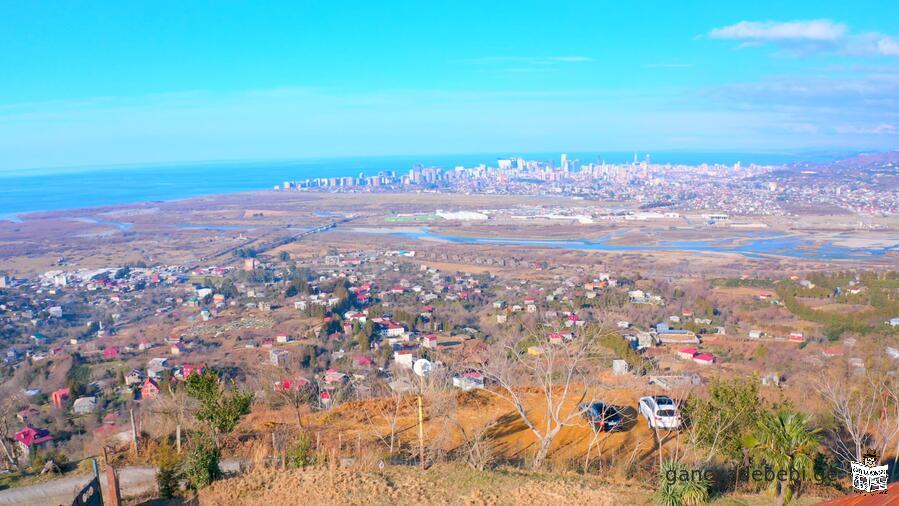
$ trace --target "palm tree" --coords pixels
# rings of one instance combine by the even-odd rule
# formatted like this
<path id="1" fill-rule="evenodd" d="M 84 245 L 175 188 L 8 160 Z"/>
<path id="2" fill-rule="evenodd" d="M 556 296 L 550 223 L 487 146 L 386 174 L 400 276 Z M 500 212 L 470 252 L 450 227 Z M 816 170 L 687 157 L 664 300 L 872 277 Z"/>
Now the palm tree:
<path id="1" fill-rule="evenodd" d="M 809 427 L 807 418 L 804 414 L 787 410 L 783 410 L 775 414 L 767 414 L 761 417 L 754 433 L 746 439 L 745 444 L 752 456 L 771 468 L 777 477 L 772 485 L 781 504 L 790 502 L 801 485 L 801 478 L 812 474 L 814 470 L 814 459 L 819 443 L 817 434 L 820 430 Z"/>
<path id="2" fill-rule="evenodd" d="M 708 502 L 711 483 L 705 479 L 705 473 L 691 473 L 684 463 L 670 460 L 663 463 L 661 469 L 661 479 L 659 487 L 656 493 L 656 501 L 661 506 L 698 506 Z"/>

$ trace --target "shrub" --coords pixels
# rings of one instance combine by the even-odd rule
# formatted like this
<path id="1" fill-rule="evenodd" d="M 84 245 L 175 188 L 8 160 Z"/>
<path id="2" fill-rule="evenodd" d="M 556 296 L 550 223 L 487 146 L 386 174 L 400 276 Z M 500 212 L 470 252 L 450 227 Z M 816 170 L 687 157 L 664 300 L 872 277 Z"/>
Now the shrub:
<path id="1" fill-rule="evenodd" d="M 181 463 L 181 458 L 171 446 L 166 443 L 157 448 L 152 462 L 157 466 L 156 479 L 159 495 L 164 498 L 169 498 L 175 495 L 179 491 L 180 471 L 179 466 Z"/>
<path id="2" fill-rule="evenodd" d="M 288 448 L 286 454 L 286 461 L 289 466 L 297 468 L 301 468 L 315 464 L 315 457 L 312 452 L 312 446 L 311 439 L 308 434 L 302 433 L 297 438 Z"/>
<path id="3" fill-rule="evenodd" d="M 216 445 L 212 436 L 203 434 L 197 437 L 195 440 L 184 464 L 183 469 L 184 474 L 188 481 L 190 488 L 199 489 L 208 485 L 220 477 L 221 472 L 219 468 L 220 457 L 221 459 L 220 451 Z"/>

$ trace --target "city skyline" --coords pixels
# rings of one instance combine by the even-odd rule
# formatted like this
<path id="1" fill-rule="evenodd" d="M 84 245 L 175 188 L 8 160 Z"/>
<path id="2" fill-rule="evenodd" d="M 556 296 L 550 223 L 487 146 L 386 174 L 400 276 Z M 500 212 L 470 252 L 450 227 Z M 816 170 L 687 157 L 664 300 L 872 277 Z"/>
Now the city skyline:
<path id="1" fill-rule="evenodd" d="M 617 5 L 558 6 L 457 3 L 453 7 L 349 4 L 340 9 L 323 5 L 177 4 L 64 6 L 19 5 L 2 7 L 0 65 L 13 77 L 0 83 L 0 172 L 33 168 L 211 160 L 484 153 L 689 150 L 746 152 L 895 149 L 899 131 L 895 105 L 899 99 L 899 73 L 892 69 L 899 54 L 899 38 L 883 20 L 899 15 L 899 5 L 877 1 L 865 7 L 805 2 L 727 6 L 701 2 L 673 9 L 664 5 L 652 11 Z"/>

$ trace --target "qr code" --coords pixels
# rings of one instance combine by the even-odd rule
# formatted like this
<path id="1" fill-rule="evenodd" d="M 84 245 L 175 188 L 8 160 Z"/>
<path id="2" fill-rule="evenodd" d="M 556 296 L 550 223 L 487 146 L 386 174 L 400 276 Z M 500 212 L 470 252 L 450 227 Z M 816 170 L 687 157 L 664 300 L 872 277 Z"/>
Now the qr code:
<path id="1" fill-rule="evenodd" d="M 878 491 L 887 489 L 887 477 L 886 473 L 882 473 L 871 477 L 870 486 L 870 491 Z"/>

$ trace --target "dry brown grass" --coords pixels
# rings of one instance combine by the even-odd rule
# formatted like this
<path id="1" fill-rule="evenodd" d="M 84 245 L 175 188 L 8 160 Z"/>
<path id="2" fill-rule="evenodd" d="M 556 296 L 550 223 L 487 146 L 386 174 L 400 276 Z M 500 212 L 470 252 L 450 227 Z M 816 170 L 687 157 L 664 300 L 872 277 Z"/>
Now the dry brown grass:
<path id="1" fill-rule="evenodd" d="M 288 470 L 258 469 L 245 476 L 217 482 L 200 493 L 200 504 L 227 504 L 236 505 L 269 504 L 363 505 L 428 504 L 479 505 L 531 504 L 583 504 L 600 505 L 623 504 L 646 504 L 653 492 L 645 487 L 606 483 L 597 478 L 569 475 L 528 473 L 517 470 L 475 471 L 460 465 L 437 465 L 425 471 L 405 466 L 386 466 L 382 471 L 377 468 L 336 469 L 327 467 Z"/>

